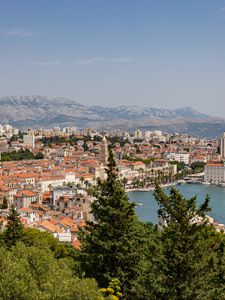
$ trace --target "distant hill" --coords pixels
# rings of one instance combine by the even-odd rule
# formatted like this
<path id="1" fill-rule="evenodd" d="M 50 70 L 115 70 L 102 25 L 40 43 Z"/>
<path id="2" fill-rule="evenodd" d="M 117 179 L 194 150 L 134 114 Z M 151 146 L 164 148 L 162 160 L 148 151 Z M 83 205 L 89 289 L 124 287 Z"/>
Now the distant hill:
<path id="1" fill-rule="evenodd" d="M 208 136 L 213 137 L 221 134 L 225 127 L 225 120 L 213 117 L 199 112 L 189 107 L 178 109 L 161 109 L 149 107 L 130 106 L 108 107 L 104 107 L 96 106 L 88 107 L 70 99 L 60 97 L 52 98 L 41 96 L 0 96 L 0 124 L 8 123 L 20 128 L 34 127 L 35 128 L 48 128 L 56 126 L 75 126 L 79 128 L 91 127 L 101 129 L 125 129 L 141 127 L 162 129 L 165 131 L 185 132 L 190 129 L 189 133 L 198 136 Z"/>
<path id="2" fill-rule="evenodd" d="M 189 107 L 185 108 L 177 109 L 173 110 L 165 109 L 160 109 L 148 107 L 128 106 L 121 106 L 113 108 L 94 106 L 89 108 L 106 119 L 115 119 L 115 117 L 119 119 L 129 120 L 133 121 L 134 120 L 144 119 L 146 118 L 163 119 L 170 120 L 176 118 L 194 118 L 200 120 L 204 120 L 211 119 L 211 117 L 207 115 L 200 113 Z"/>

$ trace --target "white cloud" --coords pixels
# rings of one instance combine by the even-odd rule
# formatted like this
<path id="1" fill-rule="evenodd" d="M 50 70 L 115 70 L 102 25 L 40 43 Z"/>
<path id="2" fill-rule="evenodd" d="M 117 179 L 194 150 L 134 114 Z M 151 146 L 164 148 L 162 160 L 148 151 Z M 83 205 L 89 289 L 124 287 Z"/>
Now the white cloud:
<path id="1" fill-rule="evenodd" d="M 107 60 L 108 62 L 117 63 L 133 63 L 135 60 L 132 58 L 128 58 L 128 57 L 126 58 L 111 58 Z"/>
<path id="2" fill-rule="evenodd" d="M 77 60 L 76 63 L 80 65 L 90 65 L 98 63 L 131 63 L 135 61 L 133 58 L 128 57 L 116 58 L 112 58 L 96 57 L 92 57 L 90 58 Z"/>
<path id="3" fill-rule="evenodd" d="M 14 29 L 13 30 L 3 31 L 0 33 L 0 35 L 5 36 L 13 36 L 11 37 L 15 36 L 26 37 L 31 37 L 37 35 L 32 31 L 28 30 Z"/>
<path id="4" fill-rule="evenodd" d="M 94 57 L 90 58 L 77 60 L 77 63 L 80 65 L 90 65 L 98 62 L 102 62 L 103 60 L 103 58 L 99 57 Z"/>
<path id="5" fill-rule="evenodd" d="M 223 7 L 219 9 L 218 12 L 219 13 L 225 13 L 225 7 Z"/>
<path id="6" fill-rule="evenodd" d="M 29 63 L 32 65 L 41 66 L 45 67 L 46 66 L 54 66 L 59 65 L 62 63 L 59 61 L 34 61 Z"/>
<path id="7" fill-rule="evenodd" d="M 74 62 L 78 65 L 91 65 L 101 63 L 101 64 L 106 63 L 133 63 L 135 60 L 132 58 L 127 57 L 121 58 L 112 58 L 96 57 L 92 57 L 90 58 L 82 59 L 78 59 Z M 33 61 L 28 64 L 39 66 L 54 66 L 62 64 L 62 62 L 60 61 Z"/>

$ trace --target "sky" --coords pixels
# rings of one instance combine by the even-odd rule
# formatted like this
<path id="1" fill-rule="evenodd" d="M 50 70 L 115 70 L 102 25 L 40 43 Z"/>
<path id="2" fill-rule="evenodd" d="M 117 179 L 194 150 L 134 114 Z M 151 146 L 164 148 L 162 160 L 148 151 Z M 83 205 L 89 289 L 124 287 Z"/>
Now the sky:
<path id="1" fill-rule="evenodd" d="M 190 106 L 202 112 L 212 115 L 225 117 L 225 0 L 77 0 L 0 0 L 0 95 L 36 95 L 68 97 L 88 106 L 95 105 L 107 106 L 134 105 L 162 108 L 177 108 Z"/>

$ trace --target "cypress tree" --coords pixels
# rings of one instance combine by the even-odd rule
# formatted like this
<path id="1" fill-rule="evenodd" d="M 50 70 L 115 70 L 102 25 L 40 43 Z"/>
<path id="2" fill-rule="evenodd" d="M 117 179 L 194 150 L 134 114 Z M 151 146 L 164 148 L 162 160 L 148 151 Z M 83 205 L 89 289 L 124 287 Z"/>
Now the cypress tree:
<path id="1" fill-rule="evenodd" d="M 7 228 L 4 232 L 4 238 L 5 244 L 9 247 L 16 244 L 17 241 L 22 240 L 23 240 L 24 236 L 24 229 L 19 217 L 20 216 L 14 205 L 10 208 L 10 209 L 9 213 L 7 217 Z"/>
<path id="2" fill-rule="evenodd" d="M 2 209 L 7 209 L 8 207 L 8 202 L 6 197 L 4 197 L 3 200 Z"/>
<path id="3" fill-rule="evenodd" d="M 112 151 L 110 151 L 106 172 L 107 174 L 107 179 L 103 181 L 99 180 L 94 193 L 96 200 L 91 204 L 92 211 L 95 221 L 87 223 L 87 226 L 80 232 L 81 248 L 81 256 L 82 266 L 86 277 L 94 277 L 97 281 L 100 287 L 107 287 L 109 283 L 113 278 L 119 278 L 125 299 L 129 299 L 129 292 L 131 289 L 132 281 L 137 277 L 136 267 L 140 260 L 142 254 L 144 239 L 144 228 L 138 221 L 134 210 L 135 204 L 128 201 L 128 197 L 125 192 L 119 180 L 116 167 L 116 163 L 114 159 Z"/>
<path id="4" fill-rule="evenodd" d="M 0 206 L 0 209 L 7 209 L 8 207 L 8 202 L 6 197 L 4 196 L 2 203 Z"/>

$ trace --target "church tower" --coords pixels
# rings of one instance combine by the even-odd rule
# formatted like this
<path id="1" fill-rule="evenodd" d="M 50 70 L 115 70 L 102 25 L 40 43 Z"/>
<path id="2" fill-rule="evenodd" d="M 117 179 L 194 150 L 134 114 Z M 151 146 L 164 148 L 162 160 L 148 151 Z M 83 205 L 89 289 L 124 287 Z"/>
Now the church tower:
<path id="1" fill-rule="evenodd" d="M 108 159 L 109 155 L 108 150 L 108 143 L 106 137 L 104 136 L 101 143 L 100 156 L 100 162 L 105 165 L 107 164 Z"/>

